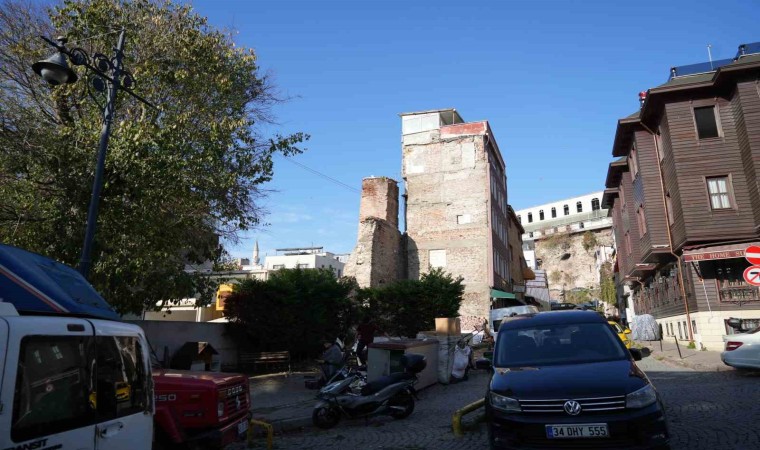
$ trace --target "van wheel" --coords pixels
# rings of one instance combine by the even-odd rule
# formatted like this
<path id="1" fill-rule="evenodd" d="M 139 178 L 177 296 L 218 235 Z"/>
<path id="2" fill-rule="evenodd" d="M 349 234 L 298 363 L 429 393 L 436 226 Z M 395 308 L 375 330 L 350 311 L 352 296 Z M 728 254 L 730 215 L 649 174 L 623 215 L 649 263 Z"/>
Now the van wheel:
<path id="1" fill-rule="evenodd" d="M 314 409 L 312 416 L 313 424 L 319 428 L 328 429 L 336 426 L 340 418 L 340 412 L 334 407 L 330 405 L 325 405 Z"/>
<path id="2" fill-rule="evenodd" d="M 408 391 L 404 390 L 390 399 L 388 403 L 388 407 L 390 410 L 389 415 L 395 419 L 403 419 L 411 415 L 415 407 L 415 402 L 413 397 Z"/>

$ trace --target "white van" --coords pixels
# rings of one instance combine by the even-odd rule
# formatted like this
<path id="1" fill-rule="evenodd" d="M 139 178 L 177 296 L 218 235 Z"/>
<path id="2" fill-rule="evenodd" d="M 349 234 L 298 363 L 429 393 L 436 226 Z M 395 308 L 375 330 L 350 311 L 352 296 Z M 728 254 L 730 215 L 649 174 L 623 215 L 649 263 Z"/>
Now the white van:
<path id="1" fill-rule="evenodd" d="M 490 312 L 490 323 L 492 327 L 494 339 L 495 341 L 500 326 L 504 318 L 525 314 L 532 314 L 540 312 L 535 306 L 529 305 L 522 305 L 520 306 L 492 309 Z"/>
<path id="2" fill-rule="evenodd" d="M 0 450 L 37 449 L 110 450 L 148 450 L 152 446 L 154 401 L 148 343 L 140 327 L 115 320 L 119 317 L 82 277 L 72 269 L 47 258 L 12 247 L 0 244 L 0 375 Z"/>

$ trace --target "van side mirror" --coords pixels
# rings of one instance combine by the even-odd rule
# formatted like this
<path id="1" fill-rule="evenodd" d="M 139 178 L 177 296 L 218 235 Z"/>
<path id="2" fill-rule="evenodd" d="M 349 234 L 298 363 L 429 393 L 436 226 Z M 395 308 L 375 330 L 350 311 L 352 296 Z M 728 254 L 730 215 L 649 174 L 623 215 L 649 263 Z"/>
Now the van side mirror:
<path id="1" fill-rule="evenodd" d="M 624 334 L 630 334 L 633 332 L 629 329 L 627 327 L 624 331 Z"/>
<path id="2" fill-rule="evenodd" d="M 485 370 L 489 370 L 493 367 L 491 361 L 485 358 L 479 358 L 475 363 L 475 367 L 478 369 Z"/>
<path id="3" fill-rule="evenodd" d="M 642 360 L 642 351 L 636 348 L 630 348 L 629 351 L 635 361 L 639 361 Z"/>

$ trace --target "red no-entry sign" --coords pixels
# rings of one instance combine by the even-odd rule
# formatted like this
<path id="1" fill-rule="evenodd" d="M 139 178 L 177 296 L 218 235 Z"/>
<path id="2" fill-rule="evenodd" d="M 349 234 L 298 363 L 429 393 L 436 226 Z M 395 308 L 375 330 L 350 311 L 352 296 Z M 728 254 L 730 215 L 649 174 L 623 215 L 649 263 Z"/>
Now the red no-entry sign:
<path id="1" fill-rule="evenodd" d="M 760 265 L 760 246 L 749 246 L 745 251 L 745 258 L 753 265 Z"/>
<path id="2" fill-rule="evenodd" d="M 745 281 L 750 284 L 754 286 L 760 286 L 760 266 L 754 265 L 749 267 L 744 271 L 743 276 Z"/>

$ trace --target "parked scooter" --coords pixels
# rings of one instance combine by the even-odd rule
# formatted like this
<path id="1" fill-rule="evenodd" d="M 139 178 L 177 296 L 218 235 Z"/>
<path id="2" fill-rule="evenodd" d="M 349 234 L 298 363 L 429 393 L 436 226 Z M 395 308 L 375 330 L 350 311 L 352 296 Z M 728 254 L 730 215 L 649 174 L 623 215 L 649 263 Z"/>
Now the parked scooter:
<path id="1" fill-rule="evenodd" d="M 317 396 L 320 401 L 315 406 L 312 417 L 314 425 L 321 428 L 333 428 L 342 417 L 351 419 L 386 414 L 396 419 L 402 419 L 408 417 L 414 410 L 416 392 L 413 385 L 417 383 L 417 376 L 426 366 L 426 361 L 424 355 L 412 354 L 404 354 L 401 359 L 401 364 L 405 371 L 392 374 L 362 385 L 359 373 L 355 371 L 350 371 L 345 379 L 333 382 L 323 387 Z"/>

